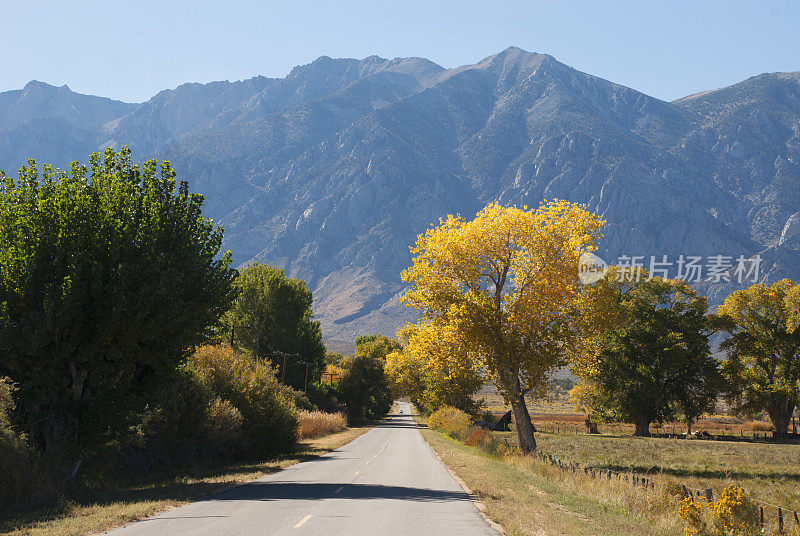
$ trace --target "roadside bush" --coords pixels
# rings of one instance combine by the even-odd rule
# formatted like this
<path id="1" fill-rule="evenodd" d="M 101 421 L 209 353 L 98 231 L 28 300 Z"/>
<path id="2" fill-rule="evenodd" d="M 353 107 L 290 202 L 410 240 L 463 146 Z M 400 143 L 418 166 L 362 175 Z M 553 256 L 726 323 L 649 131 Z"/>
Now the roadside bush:
<path id="1" fill-rule="evenodd" d="M 209 441 L 209 406 L 213 396 L 188 370 L 178 370 L 173 377 L 163 378 L 160 388 L 152 393 L 149 408 L 141 414 L 138 421 L 127 436 L 122 437 L 118 443 L 112 443 L 96 451 L 87 462 L 87 468 L 95 479 L 116 478 L 120 476 L 145 473 L 177 463 L 184 465 L 192 465 L 207 459 L 220 457 L 220 453 L 215 451 L 213 442 Z"/>
<path id="2" fill-rule="evenodd" d="M 11 382 L 4 378 L 0 378 L 0 511 L 10 509 L 14 503 L 29 499 L 37 491 L 37 487 L 30 453 L 24 437 L 13 430 L 10 421 L 10 414 L 14 409 L 13 390 Z"/>
<path id="3" fill-rule="evenodd" d="M 282 391 L 286 397 L 292 401 L 297 409 L 308 411 L 315 411 L 318 409 L 316 405 L 311 402 L 306 393 L 294 389 L 290 386 L 279 384 Z"/>
<path id="4" fill-rule="evenodd" d="M 309 385 L 307 395 L 309 399 L 319 410 L 331 413 L 337 413 L 343 410 L 343 406 L 339 401 L 339 392 L 337 386 L 324 383 L 313 383 Z"/>
<path id="5" fill-rule="evenodd" d="M 492 454 L 497 454 L 500 442 L 491 431 L 480 428 L 472 428 L 470 433 L 464 443 L 469 446 L 474 446 L 479 448 L 485 452 Z"/>
<path id="6" fill-rule="evenodd" d="M 250 358 L 228 347 L 216 346 L 205 346 L 200 348 L 189 358 L 187 366 L 213 395 L 229 402 L 237 409 L 242 418 L 242 449 L 240 454 L 246 457 L 262 457 L 285 452 L 293 448 L 297 439 L 298 422 L 293 401 L 282 389 L 275 378 L 274 370 L 268 363 Z"/>
<path id="7" fill-rule="evenodd" d="M 341 431 L 345 429 L 347 424 L 345 416 L 340 413 L 328 413 L 320 411 L 306 411 L 302 410 L 298 412 L 299 430 L 299 434 L 300 438 L 305 439 L 313 438 Z"/>
<path id="8" fill-rule="evenodd" d="M 342 402 L 344 402 L 349 419 L 353 422 L 380 419 L 390 410 L 393 399 L 392 390 L 384 368 L 384 360 L 368 355 L 358 355 L 347 361 L 345 371 L 339 383 L 338 388 Z"/>
<path id="9" fill-rule="evenodd" d="M 240 444 L 242 436 L 244 420 L 240 411 L 230 402 L 217 397 L 212 400 L 208 405 L 208 436 L 207 441 L 213 452 L 221 453 L 233 451 Z"/>
<path id="10" fill-rule="evenodd" d="M 467 413 L 451 406 L 445 406 L 433 412 L 427 421 L 429 428 L 441 430 L 445 432 L 452 437 L 462 440 L 467 439 L 471 425 L 470 417 Z"/>

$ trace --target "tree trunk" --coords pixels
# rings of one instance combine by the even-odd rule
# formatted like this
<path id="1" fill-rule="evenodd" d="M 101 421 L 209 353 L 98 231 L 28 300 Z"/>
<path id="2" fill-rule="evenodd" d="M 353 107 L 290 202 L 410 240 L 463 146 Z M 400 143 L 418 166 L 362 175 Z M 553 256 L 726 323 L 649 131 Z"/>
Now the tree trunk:
<path id="1" fill-rule="evenodd" d="M 584 423 L 587 429 L 587 434 L 598 434 L 600 433 L 598 429 L 598 424 L 593 420 L 591 415 L 588 415 L 585 420 Z"/>
<path id="2" fill-rule="evenodd" d="M 534 429 L 531 418 L 524 400 L 524 395 L 518 395 L 513 398 L 511 402 L 515 420 L 515 424 L 518 436 L 519 445 L 523 452 L 528 453 L 536 451 L 536 441 L 534 435 Z"/>
<path id="3" fill-rule="evenodd" d="M 783 404 L 769 412 L 770 418 L 771 421 L 775 430 L 774 438 L 784 439 L 786 436 L 789 424 L 794 407 L 789 407 L 789 403 Z"/>
<path id="4" fill-rule="evenodd" d="M 650 420 L 644 418 L 640 418 L 635 421 L 635 427 L 634 436 L 650 437 L 650 432 L 649 428 L 650 424 Z"/>
<path id="5" fill-rule="evenodd" d="M 687 420 L 687 436 L 691 435 L 692 433 L 692 424 L 693 424 L 692 420 Z"/>

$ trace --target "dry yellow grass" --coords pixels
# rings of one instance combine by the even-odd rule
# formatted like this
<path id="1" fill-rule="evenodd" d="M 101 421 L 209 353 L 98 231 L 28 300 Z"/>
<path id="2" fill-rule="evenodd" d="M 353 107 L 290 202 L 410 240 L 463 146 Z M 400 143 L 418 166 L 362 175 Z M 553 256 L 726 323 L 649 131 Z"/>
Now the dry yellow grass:
<path id="1" fill-rule="evenodd" d="M 156 477 L 152 476 L 140 483 L 114 490 L 107 490 L 95 496 L 85 496 L 53 509 L 31 512 L 17 519 L 0 519 L 0 536 L 82 536 L 104 532 L 110 529 L 208 496 L 233 486 L 245 483 L 285 468 L 292 464 L 319 456 L 346 444 L 370 429 L 369 427 L 356 427 L 315 439 L 301 441 L 299 451 L 288 457 L 257 464 L 240 464 L 186 474 Z"/>
<path id="2" fill-rule="evenodd" d="M 536 435 L 541 450 L 569 462 L 626 472 L 631 471 L 654 478 L 655 489 L 645 489 L 625 479 L 596 477 L 579 471 L 562 470 L 534 457 L 517 455 L 493 456 L 432 430 L 423 430 L 423 435 L 442 458 L 485 501 L 490 517 L 504 526 L 509 534 L 626 534 L 680 534 L 682 524 L 677 514 L 677 497 L 671 494 L 676 481 L 694 489 L 713 488 L 716 497 L 728 484 L 743 487 L 752 498 L 783 506 L 787 533 L 798 534 L 800 530 L 791 512 L 800 509 L 800 445 L 767 443 L 603 436 L 540 433 Z M 777 532 L 777 509 L 765 506 L 765 533 Z M 515 434 L 494 432 L 496 439 L 515 445 Z M 582 520 L 584 524 L 572 525 L 573 520 Z"/>
<path id="3" fill-rule="evenodd" d="M 646 491 L 641 488 L 634 489 L 628 484 L 559 471 L 533 457 L 525 456 L 494 457 L 433 430 L 423 429 L 422 434 L 439 456 L 471 489 L 485 506 L 485 513 L 494 521 L 500 524 L 509 536 L 590 535 L 618 536 L 641 535 L 668 535 L 677 536 L 683 533 L 676 511 L 659 490 Z"/>
<path id="4" fill-rule="evenodd" d="M 741 486 L 748 490 L 754 498 L 780 505 L 793 510 L 800 510 L 800 444 L 788 444 L 715 441 L 620 436 L 616 437 L 567 434 L 537 434 L 540 450 L 567 461 L 616 470 L 629 470 L 654 476 L 661 481 L 672 479 L 697 489 L 712 488 L 717 494 L 729 484 Z M 513 434 L 505 433 L 510 443 L 515 441 Z"/>
<path id="5" fill-rule="evenodd" d="M 299 435 L 301 439 L 308 439 L 342 431 L 347 428 L 347 422 L 345 416 L 341 413 L 328 413 L 320 411 L 298 411 L 299 429 Z"/>

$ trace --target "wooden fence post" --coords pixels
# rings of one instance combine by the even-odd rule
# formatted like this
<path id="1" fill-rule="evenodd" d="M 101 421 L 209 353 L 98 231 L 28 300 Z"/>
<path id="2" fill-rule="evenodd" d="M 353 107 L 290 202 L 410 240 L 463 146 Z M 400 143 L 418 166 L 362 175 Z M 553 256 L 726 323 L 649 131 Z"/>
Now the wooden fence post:
<path id="1" fill-rule="evenodd" d="M 760 528 L 763 532 L 764 526 L 764 511 L 762 506 L 759 506 L 759 522 Z"/>
<path id="2" fill-rule="evenodd" d="M 713 502 L 713 492 L 711 488 L 707 488 L 706 490 L 705 488 L 705 495 L 706 499 L 709 504 Z"/>
<path id="3" fill-rule="evenodd" d="M 784 524 L 783 513 L 781 507 L 778 507 L 778 529 L 779 533 L 783 533 Z"/>

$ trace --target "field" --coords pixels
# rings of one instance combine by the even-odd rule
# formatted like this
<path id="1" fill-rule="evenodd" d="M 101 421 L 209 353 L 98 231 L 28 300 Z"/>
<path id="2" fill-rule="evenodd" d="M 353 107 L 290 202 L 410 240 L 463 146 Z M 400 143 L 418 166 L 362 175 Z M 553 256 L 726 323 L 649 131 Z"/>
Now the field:
<path id="1" fill-rule="evenodd" d="M 741 441 L 692 440 L 672 438 L 642 438 L 626 435 L 610 436 L 567 433 L 536 433 L 539 451 L 564 461 L 624 473 L 634 473 L 654 480 L 654 489 L 644 489 L 626 478 L 596 478 L 579 471 L 562 470 L 534 457 L 517 455 L 493 456 L 438 432 L 423 430 L 425 437 L 448 465 L 472 487 L 485 502 L 492 518 L 507 528 L 510 534 L 541 534 L 528 528 L 530 523 L 545 523 L 556 534 L 584 534 L 583 530 L 571 525 L 576 520 L 592 520 L 590 534 L 624 533 L 629 523 L 641 526 L 629 533 L 644 534 L 673 534 L 681 524 L 677 517 L 677 499 L 666 491 L 675 483 L 697 490 L 712 489 L 716 498 L 729 483 L 742 487 L 763 507 L 766 533 L 772 534 L 778 527 L 778 509 L 771 505 L 782 506 L 786 534 L 800 534 L 800 523 L 795 522 L 794 512 L 800 509 L 800 444 L 787 444 Z M 514 431 L 494 434 L 503 444 L 517 444 Z"/>
<path id="2" fill-rule="evenodd" d="M 602 534 L 606 536 L 652 535 L 683 536 L 682 524 L 672 503 L 665 501 L 661 490 L 646 490 L 617 482 L 564 473 L 542 462 L 535 457 L 517 456 L 502 458 L 491 456 L 439 432 L 422 428 L 422 434 L 441 459 L 471 490 L 482 504 L 486 515 L 503 527 L 505 534 L 512 536 L 574 536 Z"/>
<path id="3" fill-rule="evenodd" d="M 717 494 L 730 483 L 744 487 L 754 499 L 784 508 L 787 527 L 800 533 L 800 526 L 794 522 L 793 511 L 800 511 L 800 442 L 777 443 L 769 440 L 771 427 L 767 421 L 748 421 L 727 415 L 707 415 L 693 426 L 693 430 L 703 430 L 728 440 L 685 439 L 680 436 L 686 429 L 684 424 L 677 422 L 652 427 L 650 431 L 663 436 L 647 438 L 632 437 L 633 426 L 625 423 L 600 423 L 601 435 L 588 435 L 583 422 L 586 416 L 575 411 L 565 393 L 557 391 L 547 400 L 529 400 L 528 407 L 538 432 L 536 436 L 539 450 L 564 461 L 620 471 L 630 471 L 653 477 L 657 483 L 664 484 L 670 479 L 693 489 L 711 488 Z M 489 387 L 478 395 L 486 400 L 488 409 L 498 416 L 507 410 L 501 397 Z M 777 509 L 771 506 L 763 506 L 767 524 L 777 521 Z M 516 433 L 497 433 L 507 444 L 516 444 Z"/>
<path id="4" fill-rule="evenodd" d="M 583 434 L 561 434 L 539 433 L 537 437 L 538 445 L 542 451 L 567 461 L 620 471 L 630 471 L 654 476 L 657 481 L 672 479 L 696 489 L 712 488 L 718 493 L 728 484 L 733 483 L 746 488 L 757 499 L 800 511 L 800 444 L 784 444 L 632 437 L 628 436 L 594 436 Z M 504 433 L 510 443 L 517 441 L 513 433 Z"/>
<path id="5" fill-rule="evenodd" d="M 577 411 L 569 401 L 568 393 L 561 389 L 555 389 L 545 398 L 526 397 L 527 405 L 533 421 L 538 430 L 550 433 L 585 433 L 585 414 Z M 720 435 L 736 439 L 762 439 L 771 435 L 771 424 L 765 420 L 749 421 L 724 414 L 718 415 L 706 415 L 693 425 L 693 431 L 703 430 L 713 435 Z M 484 408 L 498 417 L 510 409 L 493 386 L 487 384 L 475 397 L 484 401 Z M 655 435 L 659 434 L 676 436 L 686 432 L 686 425 L 680 422 L 653 423 L 650 431 Z M 634 425 L 625 423 L 600 423 L 599 428 L 601 433 L 615 435 L 633 434 Z"/>

